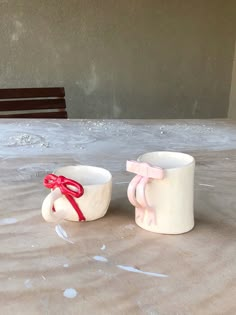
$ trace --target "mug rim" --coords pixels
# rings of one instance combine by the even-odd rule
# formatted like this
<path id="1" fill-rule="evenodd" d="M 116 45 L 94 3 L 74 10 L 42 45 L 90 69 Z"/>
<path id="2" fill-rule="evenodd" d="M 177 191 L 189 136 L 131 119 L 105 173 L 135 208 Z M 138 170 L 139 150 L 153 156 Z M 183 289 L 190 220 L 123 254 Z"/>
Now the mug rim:
<path id="1" fill-rule="evenodd" d="M 190 166 L 195 165 L 195 158 L 191 155 L 190 154 L 177 151 L 150 151 L 152 152 L 147 152 L 143 154 L 138 156 L 137 161 L 140 162 L 144 162 L 149 163 L 154 166 L 158 166 L 164 170 L 169 171 L 177 170 L 185 168 Z M 184 157 L 189 159 L 189 161 L 185 161 L 187 162 L 183 164 L 175 167 L 164 167 L 160 166 L 157 164 L 150 163 L 147 159 L 143 159 L 143 158 L 148 156 L 149 155 L 155 155 L 153 154 L 159 155 L 157 154 L 172 156 L 176 155 L 180 156 L 184 156 Z"/>
<path id="2" fill-rule="evenodd" d="M 112 175 L 110 171 L 104 168 L 95 166 L 79 164 L 76 165 L 71 165 L 63 166 L 59 168 L 54 170 L 53 173 L 54 174 L 58 176 L 60 176 L 61 175 L 69 178 L 70 177 L 65 174 L 64 174 L 66 169 L 73 168 L 87 168 L 95 170 L 99 170 L 103 172 L 104 177 L 107 176 L 107 179 L 103 179 L 105 180 L 101 183 L 82 184 L 83 187 L 101 186 L 106 184 L 112 181 Z M 79 181 L 76 179 L 70 178 L 76 181 Z"/>

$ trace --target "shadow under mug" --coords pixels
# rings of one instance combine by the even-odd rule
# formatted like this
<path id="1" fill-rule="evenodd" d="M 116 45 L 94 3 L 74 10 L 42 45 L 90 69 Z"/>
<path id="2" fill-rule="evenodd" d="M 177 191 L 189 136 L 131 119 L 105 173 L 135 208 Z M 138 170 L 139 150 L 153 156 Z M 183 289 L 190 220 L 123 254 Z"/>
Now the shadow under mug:
<path id="1" fill-rule="evenodd" d="M 153 232 L 165 234 L 180 234 L 190 231 L 194 226 L 194 179 L 195 161 L 193 157 L 185 153 L 175 152 L 162 151 L 146 153 L 138 157 L 137 161 L 127 161 L 127 171 L 137 174 L 130 183 L 127 191 L 129 200 L 135 207 L 135 220 L 137 225 L 146 230 Z"/>
<path id="2" fill-rule="evenodd" d="M 57 170 L 52 174 L 47 175 L 44 180 L 44 185 L 49 188 L 51 188 L 51 192 L 47 195 L 42 204 L 42 215 L 45 220 L 49 222 L 56 222 L 63 219 L 73 221 L 90 221 L 98 219 L 105 215 L 109 206 L 111 200 L 112 186 L 112 175 L 107 169 L 92 166 L 82 165 L 77 165 L 75 166 L 66 166 Z"/>

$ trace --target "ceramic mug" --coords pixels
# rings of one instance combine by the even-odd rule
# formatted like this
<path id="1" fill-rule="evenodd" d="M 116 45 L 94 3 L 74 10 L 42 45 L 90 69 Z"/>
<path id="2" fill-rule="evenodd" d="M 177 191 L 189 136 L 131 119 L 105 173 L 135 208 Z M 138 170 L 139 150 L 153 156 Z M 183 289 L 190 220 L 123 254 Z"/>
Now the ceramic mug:
<path id="1" fill-rule="evenodd" d="M 45 220 L 49 222 L 56 222 L 63 219 L 73 221 L 89 221 L 98 219 L 104 216 L 106 213 L 110 203 L 112 190 L 112 175 L 108 170 L 101 168 L 92 166 L 80 165 L 74 166 L 66 166 L 57 170 L 52 174 L 48 174 L 44 179 L 44 184 L 46 187 L 51 189 L 51 191 L 44 200 L 42 204 L 42 215 Z"/>
<path id="2" fill-rule="evenodd" d="M 190 231 L 194 226 L 194 179 L 195 161 L 193 157 L 187 154 L 176 152 L 159 151 L 161 152 L 152 152 L 141 155 L 136 161 L 127 161 L 126 169 L 130 172 L 137 174 L 130 183 L 127 192 L 129 200 L 135 207 L 135 220 L 137 225 L 146 230 L 153 232 L 167 234 L 180 234 Z"/>

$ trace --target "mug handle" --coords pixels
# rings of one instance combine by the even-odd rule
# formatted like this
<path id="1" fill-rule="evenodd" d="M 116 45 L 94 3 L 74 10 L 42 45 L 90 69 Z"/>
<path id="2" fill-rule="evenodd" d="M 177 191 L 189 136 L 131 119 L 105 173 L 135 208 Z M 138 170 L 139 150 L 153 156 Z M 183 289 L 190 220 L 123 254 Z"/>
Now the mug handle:
<path id="1" fill-rule="evenodd" d="M 146 185 L 150 179 L 151 178 L 143 177 L 139 183 L 136 188 L 136 192 L 138 190 L 139 192 L 140 202 L 142 206 L 142 209 L 138 209 L 138 215 L 142 222 L 144 219 L 144 215 L 145 209 L 148 213 L 148 223 L 147 223 L 149 226 L 154 224 L 155 226 L 156 224 L 156 218 L 155 209 L 148 204 L 146 197 L 145 191 Z M 142 213 L 140 216 L 140 212 L 142 211 Z"/>
<path id="2" fill-rule="evenodd" d="M 156 224 L 156 216 L 155 211 L 148 203 L 146 198 L 145 189 L 146 185 L 150 179 L 158 179 L 162 180 L 164 177 L 164 170 L 159 167 L 153 166 L 147 163 L 136 161 L 126 161 L 126 170 L 133 173 L 137 174 L 129 184 L 127 192 L 130 203 L 136 207 L 136 220 L 138 217 L 142 221 L 144 220 L 144 216 L 145 210 L 148 211 L 148 225 Z M 139 203 L 136 198 L 136 193 L 138 189 L 139 195 Z"/>
<path id="3" fill-rule="evenodd" d="M 142 175 L 136 175 L 129 184 L 127 192 L 128 198 L 131 204 L 135 207 L 136 207 L 136 219 L 138 219 L 139 218 L 142 222 L 144 219 L 145 210 L 148 211 L 148 225 L 155 224 L 156 224 L 156 217 L 154 209 L 150 206 L 149 205 L 146 198 L 145 189 L 146 185 L 150 179 L 151 178 L 145 177 L 140 176 Z M 140 200 L 140 204 L 137 200 L 135 195 L 137 190 L 139 191 Z"/>
<path id="4" fill-rule="evenodd" d="M 149 180 L 149 178 L 140 176 L 141 175 L 136 175 L 131 181 L 128 187 L 127 193 L 130 203 L 137 208 L 142 208 L 150 210 L 152 209 L 148 204 L 145 193 L 145 187 Z M 136 196 L 136 189 L 139 189 L 140 191 L 140 204 L 137 200 L 135 194 Z"/>
<path id="5" fill-rule="evenodd" d="M 150 179 L 151 178 L 143 177 L 142 176 L 141 180 L 136 188 L 137 191 L 137 188 L 140 192 L 140 202 L 142 207 L 147 210 L 152 210 L 152 207 L 150 206 L 149 205 L 146 198 L 145 189 L 146 185 Z"/>
<path id="6" fill-rule="evenodd" d="M 41 208 L 43 218 L 48 222 L 56 222 L 60 220 L 65 218 L 65 211 L 61 210 L 56 212 L 53 209 L 54 202 L 62 196 L 62 194 L 60 188 L 56 188 L 47 195 L 42 204 L 42 210 Z"/>
<path id="7" fill-rule="evenodd" d="M 128 184 L 127 194 L 129 201 L 134 207 L 138 208 L 142 208 L 142 205 L 138 203 L 138 202 L 135 195 L 136 195 L 136 188 L 138 184 L 139 184 L 142 179 L 142 176 L 138 175 L 136 175 L 131 181 L 129 185 Z"/>

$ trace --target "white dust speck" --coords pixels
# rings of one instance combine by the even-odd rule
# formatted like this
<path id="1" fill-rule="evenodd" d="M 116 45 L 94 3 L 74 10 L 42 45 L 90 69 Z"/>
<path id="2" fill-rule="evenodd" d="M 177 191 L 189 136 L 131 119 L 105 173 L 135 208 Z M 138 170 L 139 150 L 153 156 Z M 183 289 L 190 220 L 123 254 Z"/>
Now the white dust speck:
<path id="1" fill-rule="evenodd" d="M 28 289 L 33 287 L 33 285 L 31 279 L 26 279 L 24 282 L 25 287 L 28 288 Z"/>
<path id="2" fill-rule="evenodd" d="M 41 275 L 43 276 L 41 276 L 43 280 L 46 280 L 45 276 Z"/>
<path id="3" fill-rule="evenodd" d="M 68 268 L 69 266 L 70 265 L 66 263 L 62 266 L 65 268 Z"/>
<path id="4" fill-rule="evenodd" d="M 104 243 L 100 249 L 103 250 L 107 249 L 106 248 L 106 245 Z"/>
<path id="5" fill-rule="evenodd" d="M 61 224 L 60 226 L 59 224 L 55 226 L 55 230 L 59 237 L 68 242 L 72 244 L 75 243 L 67 238 L 69 237 L 68 236 L 66 232 L 61 226 Z"/>
<path id="6" fill-rule="evenodd" d="M 72 299 L 76 297 L 77 295 L 77 291 L 73 288 L 67 288 L 64 292 L 64 294 L 63 292 L 64 297 Z"/>
<path id="7" fill-rule="evenodd" d="M 157 277 L 168 277 L 168 275 L 157 273 L 149 272 L 145 272 L 131 266 L 117 265 L 118 268 L 123 270 L 136 273 L 140 273 L 146 275 Z"/>
<path id="8" fill-rule="evenodd" d="M 15 224 L 18 220 L 15 218 L 5 218 L 0 220 L 0 225 L 4 225 Z"/>
<path id="9" fill-rule="evenodd" d="M 94 256 L 93 259 L 97 261 L 104 262 L 108 262 L 108 259 L 102 256 Z"/>

